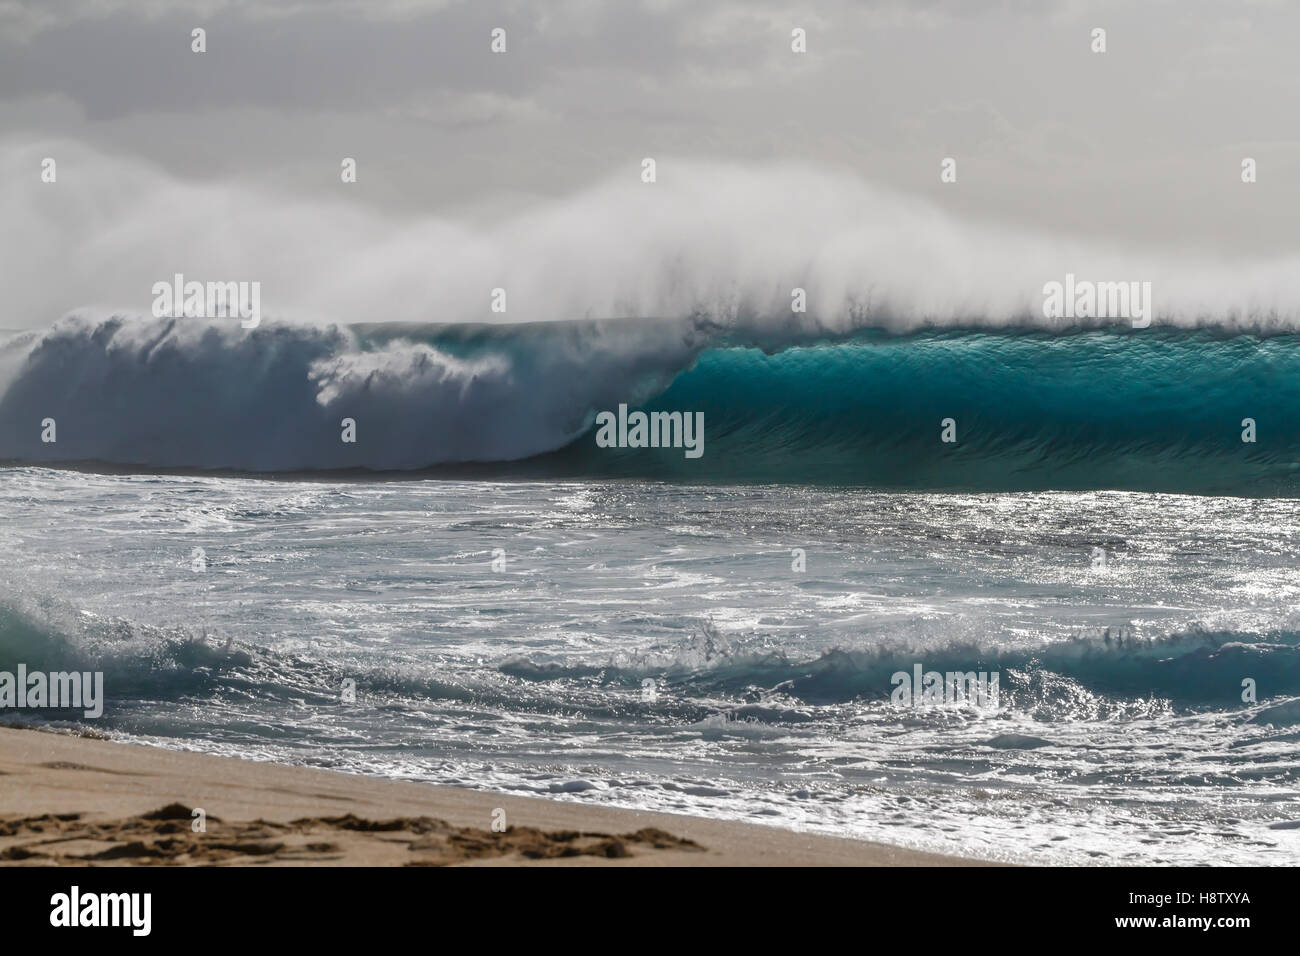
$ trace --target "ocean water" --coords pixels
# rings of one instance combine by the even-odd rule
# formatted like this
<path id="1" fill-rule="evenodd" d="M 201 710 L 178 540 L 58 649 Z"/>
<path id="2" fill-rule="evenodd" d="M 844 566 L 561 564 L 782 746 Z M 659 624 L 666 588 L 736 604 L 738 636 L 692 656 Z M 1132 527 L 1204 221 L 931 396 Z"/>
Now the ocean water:
<path id="1" fill-rule="evenodd" d="M 1191 330 L 952 330 L 789 339 L 737 335 L 702 323 L 590 323 L 516 329 L 227 327 L 115 318 L 68 320 L 0 347 L 0 645 L 0 670 L 103 670 L 108 704 L 95 729 L 170 746 L 508 792 L 761 822 L 999 860 L 1110 864 L 1293 864 L 1300 861 L 1300 513 L 1295 498 L 1300 448 L 1300 345 L 1292 337 Z M 597 449 L 593 416 L 620 403 L 705 413 L 705 455 L 693 462 L 678 449 Z M 923 670 L 998 673 L 997 708 L 893 702 L 893 674 Z M 356 446 L 339 443 L 337 421 L 347 413 L 359 422 Z M 75 714 L 19 712 L 18 719 L 78 722 Z M 939 442 L 941 418 L 956 419 L 957 444 Z M 39 442 L 42 418 L 58 420 L 58 442 Z M 1241 442 L 1246 417 L 1257 421 L 1258 442 Z"/>

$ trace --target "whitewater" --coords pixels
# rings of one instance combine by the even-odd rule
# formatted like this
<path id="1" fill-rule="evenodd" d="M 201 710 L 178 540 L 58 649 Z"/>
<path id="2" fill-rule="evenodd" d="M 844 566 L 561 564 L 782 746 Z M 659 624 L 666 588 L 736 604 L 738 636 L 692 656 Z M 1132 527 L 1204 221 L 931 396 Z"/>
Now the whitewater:
<path id="1" fill-rule="evenodd" d="M 900 493 L 768 485 L 737 487 L 618 481 L 274 481 L 244 477 L 88 474 L 26 466 L 7 469 L 0 484 L 0 669 L 103 671 L 106 702 L 101 720 L 56 712 L 10 714 L 6 718 L 84 727 L 154 744 L 393 777 L 762 822 L 994 859 L 1089 863 L 1294 863 L 1300 851 L 1296 744 L 1300 705 L 1300 623 L 1295 614 L 1300 520 L 1291 501 L 1110 492 Z M 924 669 L 999 672 L 1000 709 L 892 707 L 892 673 Z M 206 571 L 192 571 L 194 548 L 206 554 Z M 356 702 L 344 702 L 344 680 L 355 681 Z"/>

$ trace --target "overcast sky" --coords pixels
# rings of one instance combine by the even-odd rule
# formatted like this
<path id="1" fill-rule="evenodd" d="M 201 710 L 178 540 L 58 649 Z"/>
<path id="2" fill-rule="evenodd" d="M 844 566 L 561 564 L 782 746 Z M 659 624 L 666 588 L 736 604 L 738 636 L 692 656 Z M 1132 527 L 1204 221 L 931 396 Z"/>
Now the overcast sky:
<path id="1" fill-rule="evenodd" d="M 337 0 L 333 2 L 90 0 L 0 2 L 0 143 L 59 149 L 61 181 L 107 157 L 187 182 L 240 184 L 308 202 L 325 193 L 389 219 L 512 215 L 538 199 L 570 195 L 621 171 L 635 179 L 642 156 L 658 157 L 664 179 L 676 158 L 756 165 L 788 159 L 825 166 L 897 194 L 922 197 L 963 220 L 1055 235 L 1193 249 L 1223 258 L 1290 256 L 1300 245 L 1300 72 L 1295 67 L 1300 5 L 1286 0 L 1069 2 L 1023 0 L 793 3 L 715 0 L 456 2 L 452 0 Z M 359 183 L 341 189 L 338 164 L 345 155 L 358 159 Z M 946 155 L 958 159 L 958 183 L 941 185 L 938 164 Z M 1246 155 L 1258 160 L 1258 184 L 1242 185 L 1239 164 Z M 489 51 L 493 27 L 507 30 L 507 53 Z M 1108 52 L 1091 52 L 1092 28 L 1106 28 Z M 207 53 L 189 50 L 194 27 L 207 29 Z M 794 27 L 807 30 L 807 54 L 790 51 Z"/>

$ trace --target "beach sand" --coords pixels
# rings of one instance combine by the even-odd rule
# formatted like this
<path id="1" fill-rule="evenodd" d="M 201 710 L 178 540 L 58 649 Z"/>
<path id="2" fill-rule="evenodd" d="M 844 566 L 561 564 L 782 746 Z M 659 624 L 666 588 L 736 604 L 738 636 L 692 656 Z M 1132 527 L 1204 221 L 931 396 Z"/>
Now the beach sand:
<path id="1" fill-rule="evenodd" d="M 0 728 L 0 865 L 351 865 L 374 866 L 447 865 L 860 865 L 883 866 L 982 865 L 978 862 L 843 838 L 798 833 L 774 827 L 680 815 L 605 808 L 585 804 L 391 780 L 185 752 L 37 730 Z M 205 811 L 206 832 L 193 832 L 195 808 Z M 504 811 L 507 830 L 493 831 L 494 811 Z"/>

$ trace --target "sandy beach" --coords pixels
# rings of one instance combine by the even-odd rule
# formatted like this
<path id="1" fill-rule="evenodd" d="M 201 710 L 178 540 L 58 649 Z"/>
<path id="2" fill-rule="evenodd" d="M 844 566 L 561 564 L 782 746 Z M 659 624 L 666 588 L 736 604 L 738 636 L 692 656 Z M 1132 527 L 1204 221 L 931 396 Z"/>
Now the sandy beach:
<path id="1" fill-rule="evenodd" d="M 847 865 L 892 866 L 981 865 L 972 861 L 858 841 L 698 817 L 614 809 L 234 759 L 36 730 L 0 728 L 0 863 L 7 865 L 346 865 L 377 866 L 470 865 Z M 194 832 L 195 808 L 203 810 L 205 832 Z M 504 812 L 505 829 L 492 829 Z"/>

